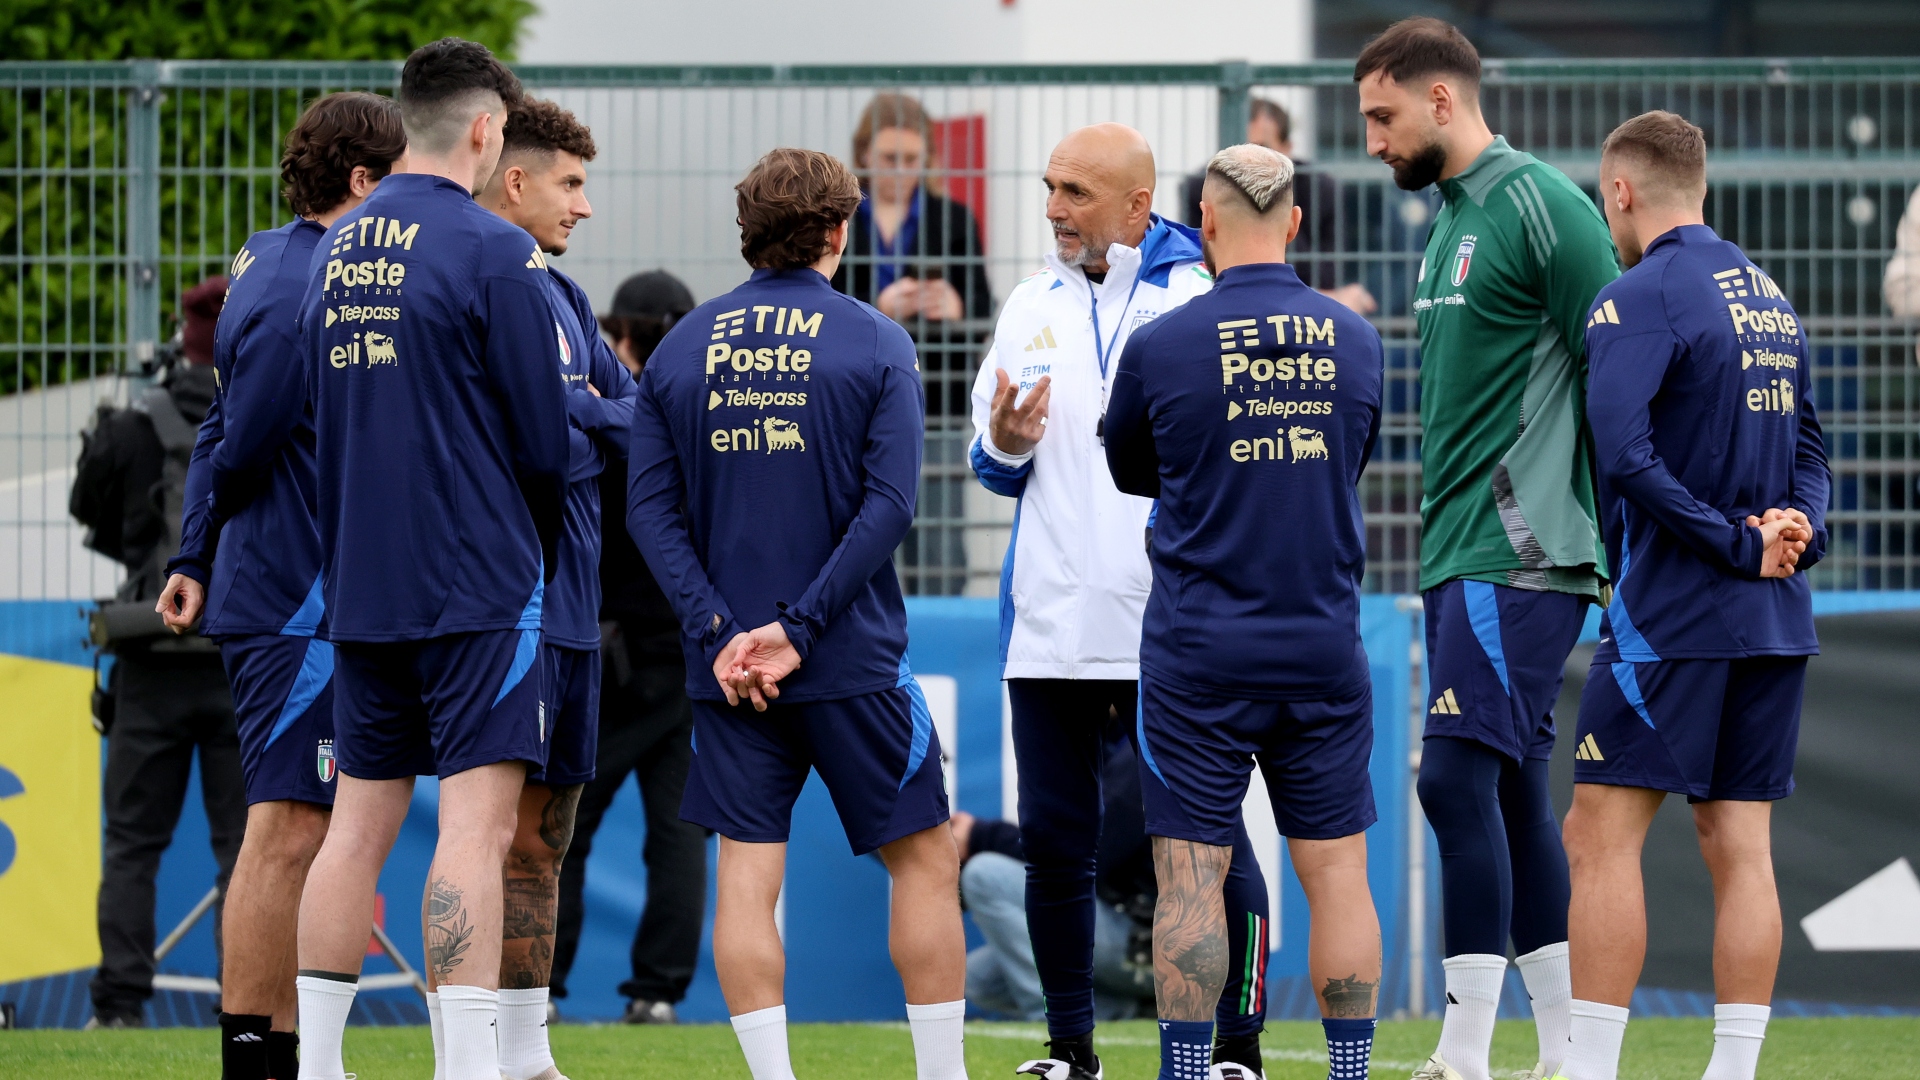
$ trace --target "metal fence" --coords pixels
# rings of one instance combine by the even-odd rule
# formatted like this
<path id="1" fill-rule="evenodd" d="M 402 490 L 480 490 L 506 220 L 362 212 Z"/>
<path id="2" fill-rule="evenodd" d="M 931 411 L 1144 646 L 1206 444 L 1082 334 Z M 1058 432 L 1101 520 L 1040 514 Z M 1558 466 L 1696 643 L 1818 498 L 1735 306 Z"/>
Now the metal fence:
<path id="1" fill-rule="evenodd" d="M 1218 145 L 1242 140 L 1250 97 L 1272 98 L 1292 113 L 1295 154 L 1310 168 L 1316 201 L 1310 249 L 1295 255 L 1318 285 L 1364 285 L 1388 348 L 1387 418 L 1364 491 L 1369 527 L 1368 590 L 1400 593 L 1416 588 L 1420 485 L 1416 331 L 1407 305 L 1435 196 L 1395 190 L 1385 167 L 1367 157 L 1348 63 L 1295 65 L 852 67 L 521 67 L 528 87 L 571 108 L 592 127 L 600 149 L 587 188 L 597 210 L 561 261 L 603 309 L 626 274 L 665 266 L 707 299 L 742 279 L 731 187 L 759 155 L 776 144 L 815 147 L 848 157 L 862 109 L 877 91 L 910 93 L 936 118 L 928 185 L 967 207 L 979 230 L 972 253 L 895 271 L 924 279 L 982 266 L 996 302 L 1039 263 L 1049 243 L 1040 177 L 1051 144 L 1076 125 L 1114 119 L 1140 128 L 1158 154 L 1158 212 L 1182 218 L 1182 182 Z M 246 235 L 286 219 L 276 192 L 278 148 L 302 104 L 326 90 L 392 88 L 397 64 L 134 62 L 114 64 L 0 64 L 0 392 L 0 559 L 0 598 L 76 598 L 110 591 L 118 568 L 84 550 L 64 507 L 80 430 L 99 397 L 122 399 L 173 328 L 179 294 L 225 266 Z M 1616 123 L 1647 108 L 1672 108 L 1705 127 L 1711 148 L 1708 220 L 1770 272 L 1804 317 L 1835 474 L 1832 556 L 1813 573 L 1820 589 L 1893 589 L 1919 587 L 1920 382 L 1914 322 L 1886 311 L 1880 285 L 1902 211 L 1920 173 L 1920 61 L 1489 61 L 1482 97 L 1492 127 L 1593 189 L 1600 142 Z M 974 484 L 965 463 L 968 386 L 991 339 L 990 317 L 911 323 L 921 345 L 929 415 L 919 521 L 898 562 L 908 592 L 990 595 L 1011 523 L 1011 504 Z"/>

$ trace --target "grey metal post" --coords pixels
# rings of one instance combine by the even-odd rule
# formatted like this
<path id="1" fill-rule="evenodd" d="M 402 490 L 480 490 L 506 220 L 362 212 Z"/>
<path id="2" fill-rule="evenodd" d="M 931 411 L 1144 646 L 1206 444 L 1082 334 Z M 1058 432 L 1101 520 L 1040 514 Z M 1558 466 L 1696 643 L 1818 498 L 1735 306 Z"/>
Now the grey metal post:
<path id="1" fill-rule="evenodd" d="M 1221 66 L 1221 81 L 1219 87 L 1218 126 L 1218 148 L 1244 143 L 1249 115 L 1249 92 L 1253 81 L 1251 65 L 1246 61 L 1225 61 Z"/>
<path id="2" fill-rule="evenodd" d="M 162 64 L 158 61 L 134 61 L 134 85 L 128 95 L 128 157 L 127 228 L 128 288 L 126 338 L 129 352 L 128 374 L 137 373 L 137 366 L 153 359 L 161 334 L 160 269 L 161 245 L 160 195 Z"/>

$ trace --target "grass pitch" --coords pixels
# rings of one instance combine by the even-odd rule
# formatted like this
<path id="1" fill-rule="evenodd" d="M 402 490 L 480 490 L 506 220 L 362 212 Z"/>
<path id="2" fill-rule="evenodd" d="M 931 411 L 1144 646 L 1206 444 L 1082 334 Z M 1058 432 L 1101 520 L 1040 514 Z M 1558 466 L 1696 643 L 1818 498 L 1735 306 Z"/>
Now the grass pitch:
<path id="1" fill-rule="evenodd" d="M 79 1080 L 103 1077 L 207 1080 L 219 1074 L 218 1045 L 215 1029 L 100 1031 L 0 1031 L 0 1077 L 40 1080 Z M 665 1028 L 561 1025 L 551 1033 L 557 1061 L 572 1080 L 661 1077 L 683 1080 L 747 1080 L 748 1072 L 728 1026 L 715 1024 Z M 1760 1080 L 1824 1080 L 1835 1077 L 1920 1078 L 1920 1018 L 1778 1019 L 1771 1024 L 1759 1071 Z M 912 1046 L 906 1024 L 799 1024 L 790 1029 L 795 1073 L 814 1080 L 906 1080 L 913 1076 Z M 1641 1019 L 1629 1024 L 1620 1080 L 1698 1080 L 1711 1053 L 1710 1020 Z M 433 1072 L 429 1039 L 425 1028 L 350 1028 L 346 1037 L 346 1065 L 363 1080 L 424 1080 Z M 1043 1053 L 1044 1030 L 1036 1024 L 969 1024 L 967 1045 L 969 1073 L 975 1080 L 1006 1080 L 1020 1061 Z M 1324 1047 L 1318 1023 L 1274 1022 L 1263 1039 L 1269 1080 L 1323 1080 L 1326 1074 Z M 1151 1080 L 1158 1068 L 1158 1036 L 1150 1021 L 1102 1024 L 1096 1044 L 1113 1080 Z M 1434 1047 L 1440 1025 L 1432 1020 L 1381 1023 L 1374 1054 L 1374 1076 L 1405 1077 Z M 1534 1032 L 1530 1022 L 1502 1022 L 1497 1031 L 1493 1056 L 1494 1074 L 1500 1078 L 1535 1064 Z"/>

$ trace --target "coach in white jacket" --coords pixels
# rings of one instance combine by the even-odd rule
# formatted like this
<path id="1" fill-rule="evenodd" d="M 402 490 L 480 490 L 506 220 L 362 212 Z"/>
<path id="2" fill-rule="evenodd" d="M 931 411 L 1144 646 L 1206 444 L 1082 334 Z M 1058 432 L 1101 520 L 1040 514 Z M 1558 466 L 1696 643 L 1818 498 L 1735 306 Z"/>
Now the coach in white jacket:
<path id="1" fill-rule="evenodd" d="M 1054 150 L 1044 176 L 1056 246 L 1043 269 L 1019 283 L 1002 307 L 992 349 L 983 364 L 972 395 L 976 436 L 969 459 L 985 488 L 1019 500 L 1001 578 L 1001 653 L 1012 711 L 1022 843 L 1028 860 L 1027 915 L 1034 956 L 1046 998 L 1051 1056 L 1021 1068 L 1054 1080 L 1089 1080 L 1099 1069 L 1091 1047 L 1096 1008 L 1092 972 L 1095 853 L 1101 829 L 1100 768 L 1105 740 L 1129 733 L 1135 721 L 1140 632 L 1151 577 L 1143 542 L 1152 503 L 1117 491 L 1106 465 L 1099 427 L 1119 357 L 1132 330 L 1211 288 L 1197 233 L 1151 213 L 1155 176 L 1152 150 L 1137 130 L 1103 123 L 1070 133 Z"/>

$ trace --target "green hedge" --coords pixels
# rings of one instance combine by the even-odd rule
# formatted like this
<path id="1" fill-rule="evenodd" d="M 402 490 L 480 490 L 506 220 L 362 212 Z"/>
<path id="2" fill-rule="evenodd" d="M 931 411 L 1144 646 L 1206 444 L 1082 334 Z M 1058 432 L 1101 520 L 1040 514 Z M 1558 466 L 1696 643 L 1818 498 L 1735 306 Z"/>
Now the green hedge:
<path id="1" fill-rule="evenodd" d="M 222 59 L 283 60 L 399 59 L 421 44 L 449 34 L 479 41 L 510 60 L 524 20 L 537 10 L 528 0 L 145 0 L 8 0 L 0 5 L 0 60 Z"/>

